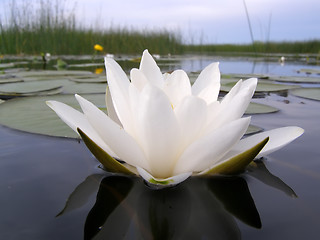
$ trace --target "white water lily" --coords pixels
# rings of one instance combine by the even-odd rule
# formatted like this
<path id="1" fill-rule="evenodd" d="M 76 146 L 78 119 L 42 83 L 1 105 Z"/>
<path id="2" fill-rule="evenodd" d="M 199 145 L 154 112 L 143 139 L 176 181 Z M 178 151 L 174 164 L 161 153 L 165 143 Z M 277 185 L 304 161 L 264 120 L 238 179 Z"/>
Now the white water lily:
<path id="1" fill-rule="evenodd" d="M 89 148 L 107 170 L 121 172 L 138 174 L 151 184 L 169 186 L 182 182 L 191 175 L 225 173 L 231 173 L 241 170 L 257 156 L 261 157 L 276 150 L 292 141 L 303 133 L 303 129 L 296 127 L 286 127 L 265 132 L 242 139 L 250 123 L 250 117 L 241 118 L 250 102 L 257 84 L 257 78 L 252 78 L 245 81 L 240 80 L 222 100 L 217 100 L 220 89 L 220 75 L 218 63 L 212 63 L 202 71 L 192 86 L 186 73 L 181 70 L 163 74 L 150 54 L 145 50 L 142 57 L 139 69 L 132 69 L 130 73 L 130 80 L 118 64 L 111 58 L 105 58 L 108 86 L 106 97 L 107 115 L 81 96 L 75 95 L 82 109 L 82 113 L 62 103 L 48 100 L 47 104 L 58 114 L 60 118 L 74 130 L 79 133 Z M 120 159 L 127 164 L 123 164 L 113 159 Z"/>

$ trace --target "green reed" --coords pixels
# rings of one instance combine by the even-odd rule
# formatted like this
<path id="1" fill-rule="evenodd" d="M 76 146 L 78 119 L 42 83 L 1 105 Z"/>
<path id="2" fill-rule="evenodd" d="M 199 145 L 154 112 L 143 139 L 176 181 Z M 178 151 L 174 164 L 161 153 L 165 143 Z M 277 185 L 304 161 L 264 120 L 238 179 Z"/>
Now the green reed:
<path id="1" fill-rule="evenodd" d="M 8 20 L 4 22 L 0 22 L 0 54 L 38 54 L 42 52 L 49 52 L 52 54 L 92 54 L 94 44 L 99 44 L 103 46 L 105 53 L 124 53 L 129 54 L 136 53 L 140 53 L 147 48 L 152 52 L 161 54 L 176 53 L 180 53 L 183 49 L 179 35 L 165 30 L 150 31 L 152 30 L 140 31 L 123 27 L 109 27 L 98 30 L 82 26 L 78 24 L 73 13 L 66 14 L 60 1 L 39 0 L 36 11 L 26 3 L 22 6 L 17 7 L 13 0 L 11 4 L 11 12 Z"/>
<path id="2" fill-rule="evenodd" d="M 14 0 L 9 7 L 11 11 L 7 19 L 0 19 L 0 54 L 32 54 L 37 55 L 48 52 L 52 54 L 64 55 L 94 54 L 93 46 L 98 43 L 104 47 L 103 53 L 122 54 L 139 54 L 145 49 L 149 49 L 151 53 L 165 54 L 199 53 L 214 54 L 226 52 L 235 53 L 294 53 L 298 54 L 305 53 L 311 53 L 318 54 L 320 50 L 320 40 L 315 40 L 296 42 L 255 42 L 251 44 L 239 44 L 184 45 L 180 33 L 167 31 L 166 29 L 153 31 L 149 30 L 140 31 L 129 27 L 109 27 L 103 28 L 94 26 L 90 28 L 80 25 L 76 20 L 74 12 L 66 13 L 65 8 L 64 1 L 60 0 L 37 0 L 35 7 L 27 0 L 21 5 L 17 6 Z"/>
<path id="3" fill-rule="evenodd" d="M 254 53 L 255 51 L 258 53 L 282 53 L 305 54 L 318 54 L 320 50 L 320 40 L 310 40 L 308 41 L 282 42 L 255 42 L 252 44 L 226 44 L 204 45 L 191 45 L 185 46 L 185 51 L 189 52 L 210 53 L 224 52 L 239 53 Z"/>

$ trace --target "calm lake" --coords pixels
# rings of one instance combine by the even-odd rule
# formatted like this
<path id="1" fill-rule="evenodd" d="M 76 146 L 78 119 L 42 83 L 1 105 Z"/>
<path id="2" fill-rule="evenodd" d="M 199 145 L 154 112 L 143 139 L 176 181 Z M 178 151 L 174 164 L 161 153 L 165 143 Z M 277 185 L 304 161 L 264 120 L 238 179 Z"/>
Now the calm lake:
<path id="1" fill-rule="evenodd" d="M 99 167 L 99 163 L 92 155 L 81 140 L 74 138 L 57 137 L 34 133 L 34 129 L 51 128 L 45 123 L 47 116 L 38 115 L 34 117 L 35 124 L 30 123 L 34 112 L 39 114 L 32 104 L 20 105 L 27 102 L 32 95 L 23 98 L 7 100 L 0 104 L 0 181 L 0 239 L 180 239 L 318 239 L 320 234 L 320 156 L 320 101 L 301 97 L 292 89 L 275 90 L 275 87 L 292 86 L 315 89 L 319 97 L 320 77 L 317 73 L 320 67 L 303 60 L 288 60 L 281 64 L 277 59 L 261 59 L 238 57 L 195 56 L 173 56 L 157 60 L 162 71 L 170 71 L 181 68 L 188 72 L 192 78 L 207 65 L 214 61 L 219 61 L 221 71 L 227 84 L 235 78 L 245 78 L 255 74 L 261 75 L 261 88 L 252 101 L 276 108 L 277 112 L 252 114 L 252 124 L 264 130 L 287 126 L 298 126 L 304 128 L 305 132 L 302 136 L 287 146 L 263 159 L 259 159 L 242 174 L 235 176 L 217 176 L 209 178 L 192 178 L 173 188 L 156 191 L 149 189 L 141 179 L 116 175 L 106 172 Z M 24 77 L 15 75 L 21 68 L 38 69 L 43 68 L 43 63 L 24 59 L 10 59 L 6 62 L 17 62 L 13 68 L 4 68 L 1 80 L 9 78 L 16 79 Z M 126 70 L 139 65 L 135 62 L 129 61 L 123 56 L 117 59 Z M 10 101 L 16 101 L 26 113 L 22 115 L 14 112 Z M 91 61 L 84 57 L 77 61 L 65 57 L 65 62 L 80 65 Z M 79 67 L 70 66 L 68 70 L 84 70 L 94 72 L 96 68 L 104 66 Z M 10 123 L 16 124 L 15 116 L 20 119 L 26 129 L 13 129 Z M 53 58 L 45 68 L 53 70 L 56 62 Z M 0 92 L 4 92 L 4 84 L 14 83 L 0 83 Z M 9 112 L 13 113 L 11 121 L 6 119 Z M 41 96 L 50 99 L 56 95 Z M 30 106 L 32 113 L 26 115 Z M 63 88 L 61 94 L 66 94 Z"/>

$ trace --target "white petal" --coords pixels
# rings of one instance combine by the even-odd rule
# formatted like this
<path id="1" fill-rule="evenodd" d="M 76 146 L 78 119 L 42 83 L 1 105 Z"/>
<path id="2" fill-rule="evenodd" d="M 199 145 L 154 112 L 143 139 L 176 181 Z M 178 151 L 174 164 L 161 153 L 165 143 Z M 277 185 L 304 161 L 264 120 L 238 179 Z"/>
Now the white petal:
<path id="1" fill-rule="evenodd" d="M 283 147 L 291 142 L 303 134 L 304 130 L 302 128 L 293 126 L 287 126 L 289 127 L 284 127 L 271 130 L 256 134 L 243 139 L 234 147 L 234 150 L 239 152 L 246 148 L 247 146 L 256 144 L 257 143 L 263 140 L 264 138 L 269 137 L 269 141 L 256 157 L 259 158 L 269 154 Z"/>
<path id="2" fill-rule="evenodd" d="M 148 50 L 145 50 L 143 53 L 141 60 L 140 66 L 139 68 L 149 82 L 154 85 L 160 88 L 164 87 L 163 86 L 163 76 L 153 57 L 149 54 Z"/>
<path id="3" fill-rule="evenodd" d="M 98 145 L 110 155 L 114 157 L 118 157 L 117 156 L 105 143 L 100 137 L 97 133 L 92 127 L 83 113 L 82 113 L 63 103 L 55 101 L 46 101 L 47 105 L 53 110 L 54 110 L 59 117 L 74 131 L 78 134 L 77 128 L 79 128 L 84 132 Z"/>
<path id="4" fill-rule="evenodd" d="M 181 151 L 180 147 L 181 141 L 181 135 L 179 125 L 167 96 L 162 90 L 152 85 L 148 84 L 143 90 L 141 94 L 139 108 L 136 114 L 137 120 L 137 127 L 139 131 L 139 142 L 140 142 L 148 160 L 151 168 L 151 172 L 153 176 L 158 177 L 165 178 L 172 175 L 173 166 Z"/>
<path id="5" fill-rule="evenodd" d="M 94 105 L 90 102 L 76 94 L 76 99 L 77 99 L 84 113 L 91 125 L 96 131 L 106 144 L 118 155 L 120 159 L 134 166 L 140 166 L 144 168 L 148 169 L 148 165 L 145 157 L 142 151 L 139 146 L 135 141 L 129 134 L 124 131 L 125 130 L 113 121 L 105 114 Z"/>
<path id="6" fill-rule="evenodd" d="M 105 58 L 105 62 L 107 74 L 107 79 L 109 88 L 115 111 L 116 111 L 117 115 L 125 130 L 132 128 L 131 123 L 132 114 L 130 108 L 129 95 L 128 91 L 129 85 L 129 80 L 121 68 L 114 60 L 109 58 Z"/>
<path id="7" fill-rule="evenodd" d="M 176 70 L 166 78 L 166 79 L 163 90 L 165 91 L 168 96 L 173 107 L 176 107 L 182 99 L 186 96 L 190 96 L 191 94 L 191 86 L 189 78 L 187 74 L 182 70 Z"/>
<path id="8" fill-rule="evenodd" d="M 215 119 L 219 117 L 220 107 L 220 102 L 218 101 L 214 101 L 216 102 L 213 102 L 207 106 L 207 122 L 205 126 L 206 126 L 213 122 L 214 120 L 215 122 Z"/>
<path id="9" fill-rule="evenodd" d="M 137 167 L 138 172 L 143 179 L 148 182 L 149 185 L 156 187 L 168 187 L 176 185 L 184 181 L 190 176 L 191 176 L 192 172 L 183 173 L 178 175 L 173 176 L 166 178 L 156 178 L 154 177 L 149 173 L 145 170 L 139 167 Z"/>
<path id="10" fill-rule="evenodd" d="M 113 102 L 111 96 L 108 86 L 106 90 L 106 94 L 105 96 L 107 109 L 108 115 L 111 119 L 121 126 L 122 126 L 122 124 L 119 119 L 114 108 Z"/>
<path id="11" fill-rule="evenodd" d="M 143 73 L 138 69 L 134 68 L 130 71 L 130 75 L 131 83 L 140 91 L 142 91 L 143 87 L 148 83 L 148 81 Z"/>
<path id="12" fill-rule="evenodd" d="M 250 117 L 236 120 L 220 128 L 216 129 L 198 140 L 189 146 L 184 152 L 178 161 L 175 169 L 174 174 L 178 174 L 184 172 L 195 171 L 199 172 L 206 169 L 220 161 L 225 154 L 238 142 L 245 132 L 250 122 Z"/>
<path id="13" fill-rule="evenodd" d="M 202 99 L 194 96 L 189 96 L 184 98 L 182 102 L 174 110 L 178 119 L 182 134 L 183 148 L 184 148 L 194 141 L 200 136 L 205 125 L 207 121 L 207 106 L 206 102 Z"/>
<path id="14" fill-rule="evenodd" d="M 217 62 L 209 65 L 204 69 L 203 70 L 198 77 L 192 87 L 192 92 L 193 94 L 202 98 L 209 104 L 212 102 L 216 101 L 220 90 L 220 78 L 219 63 Z"/>
<path id="15" fill-rule="evenodd" d="M 114 75 L 116 75 L 123 84 L 127 84 L 125 83 L 128 82 L 128 79 L 126 74 L 122 69 L 120 65 L 112 58 L 104 57 L 106 70 L 108 72 L 110 67 L 114 73 Z"/>
<path id="16" fill-rule="evenodd" d="M 127 129 L 127 131 L 140 145 L 138 134 L 139 130 L 137 126 L 137 121 L 136 114 L 139 108 L 140 92 L 135 86 L 135 85 L 131 83 L 129 86 L 129 96 L 131 108 L 132 113 L 134 113 L 132 116 L 131 120 L 130 118 L 132 128 L 131 129 Z"/>
<path id="17" fill-rule="evenodd" d="M 250 79 L 243 82 L 244 83 L 239 82 L 241 85 L 239 90 L 237 94 L 230 98 L 227 96 L 226 101 L 222 101 L 219 108 L 219 112 L 216 118 L 210 124 L 207 129 L 207 131 L 211 131 L 214 129 L 218 128 L 223 125 L 233 121 L 237 119 L 241 118 L 247 108 L 254 93 L 257 83 L 257 79 Z M 238 88 L 239 84 L 236 84 L 235 88 Z"/>
<path id="18" fill-rule="evenodd" d="M 239 90 L 241 89 L 242 83 L 244 81 L 240 80 L 231 88 L 231 89 L 224 97 L 220 103 L 224 105 L 229 103 L 236 94 L 238 94 Z"/>

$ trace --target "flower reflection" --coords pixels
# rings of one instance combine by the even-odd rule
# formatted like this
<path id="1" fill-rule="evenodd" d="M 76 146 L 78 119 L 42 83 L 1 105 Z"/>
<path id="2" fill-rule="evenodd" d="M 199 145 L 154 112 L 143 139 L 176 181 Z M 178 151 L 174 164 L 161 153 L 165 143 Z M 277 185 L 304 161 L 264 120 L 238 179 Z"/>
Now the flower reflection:
<path id="1" fill-rule="evenodd" d="M 190 178 L 184 183 L 172 188 L 167 188 L 156 191 L 146 187 L 144 183 L 140 178 L 109 174 L 93 174 L 80 184 L 70 196 L 65 207 L 59 216 L 85 205 L 89 196 L 97 192 L 96 202 L 88 214 L 86 219 L 84 231 L 84 239 L 127 239 L 200 239 L 241 239 L 241 234 L 235 218 L 254 228 L 261 228 L 261 222 L 259 214 L 249 190 L 246 178 L 250 176 L 259 176 L 259 180 L 288 194 L 296 196 L 293 190 L 278 178 L 269 172 L 261 160 L 249 166 L 247 173 L 240 176 L 220 176 L 197 178 Z"/>

